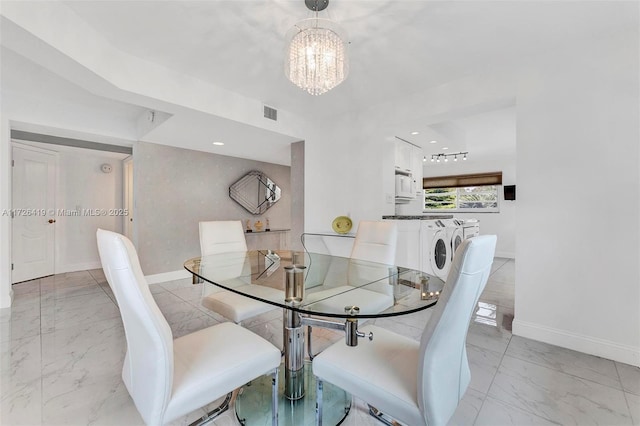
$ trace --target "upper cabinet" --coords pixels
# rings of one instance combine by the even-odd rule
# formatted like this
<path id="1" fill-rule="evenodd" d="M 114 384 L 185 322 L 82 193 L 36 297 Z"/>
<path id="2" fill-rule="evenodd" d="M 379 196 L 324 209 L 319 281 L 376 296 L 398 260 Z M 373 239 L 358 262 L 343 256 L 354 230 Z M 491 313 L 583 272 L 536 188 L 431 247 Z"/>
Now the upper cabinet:
<path id="1" fill-rule="evenodd" d="M 416 196 L 421 197 L 423 193 L 423 160 L 424 156 L 423 152 L 421 148 L 416 146 L 412 146 L 412 175 L 415 185 Z"/>
<path id="2" fill-rule="evenodd" d="M 424 156 L 421 148 L 415 145 L 396 139 L 395 144 L 395 169 L 397 173 L 405 174 L 409 174 L 413 176 L 422 191 L 423 161 Z"/>
<path id="3" fill-rule="evenodd" d="M 406 203 L 422 196 L 423 164 L 423 153 L 421 148 L 410 143 L 397 139 L 395 142 L 395 163 L 396 185 L 396 203 Z"/>
<path id="4" fill-rule="evenodd" d="M 407 173 L 411 173 L 413 165 L 412 157 L 413 151 L 414 146 L 410 144 L 397 139 L 396 138 L 395 145 L 395 169 L 400 172 Z"/>

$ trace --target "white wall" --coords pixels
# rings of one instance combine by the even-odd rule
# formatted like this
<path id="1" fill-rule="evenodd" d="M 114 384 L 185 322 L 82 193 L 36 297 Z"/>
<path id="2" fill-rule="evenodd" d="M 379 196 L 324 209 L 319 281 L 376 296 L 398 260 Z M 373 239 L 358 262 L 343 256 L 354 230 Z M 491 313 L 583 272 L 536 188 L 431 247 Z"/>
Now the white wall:
<path id="1" fill-rule="evenodd" d="M 360 219 L 360 213 L 355 211 L 358 204 L 368 205 L 371 200 L 363 199 L 368 188 L 358 187 L 362 169 L 368 173 L 379 170 L 370 164 L 362 164 L 362 159 L 352 152 L 354 133 L 350 117 L 338 117 L 330 125 L 318 126 L 313 129 L 308 129 L 305 138 L 305 201 L 305 216 L 304 223 L 306 232 L 333 232 L 331 226 L 333 219 L 341 215 L 349 215 L 356 221 Z"/>
<path id="2" fill-rule="evenodd" d="M 13 129 L 50 134 L 57 136 L 76 138 L 80 139 L 87 138 L 92 141 L 131 146 L 135 136 L 135 127 L 132 120 L 122 116 L 116 116 L 107 109 L 87 107 L 80 102 L 73 103 L 27 95 L 20 93 L 3 90 L 3 104 L 6 105 L 5 114 L 11 120 Z"/>
<path id="3" fill-rule="evenodd" d="M 577 47 L 572 52 L 536 62 L 522 78 L 517 107 L 518 201 L 517 250 L 514 333 L 519 335 L 640 366 L 640 300 L 639 241 L 640 193 L 639 156 L 639 58 L 638 27 L 618 37 Z"/>
<path id="4" fill-rule="evenodd" d="M 80 150 L 83 152 L 70 152 L 62 151 L 59 155 L 56 203 L 58 209 L 103 209 L 108 211 L 115 210 L 114 215 L 98 216 L 64 217 L 60 216 L 56 218 L 56 247 L 55 272 L 59 273 L 97 268 L 101 267 L 96 240 L 96 229 L 100 228 L 122 233 L 122 215 L 118 214 L 123 205 L 122 159 L 101 155 L 98 151 Z M 113 167 L 112 173 L 101 172 L 101 165 L 107 163 Z"/>
<path id="5" fill-rule="evenodd" d="M 5 101 L 0 92 L 1 103 L 0 126 L 0 211 L 8 211 L 11 207 L 11 169 L 10 165 L 11 157 L 10 128 L 10 123 L 8 118 L 4 111 L 6 110 Z M 5 308 L 11 305 L 12 298 L 11 281 L 11 220 L 9 215 L 0 215 L 0 308 Z"/>

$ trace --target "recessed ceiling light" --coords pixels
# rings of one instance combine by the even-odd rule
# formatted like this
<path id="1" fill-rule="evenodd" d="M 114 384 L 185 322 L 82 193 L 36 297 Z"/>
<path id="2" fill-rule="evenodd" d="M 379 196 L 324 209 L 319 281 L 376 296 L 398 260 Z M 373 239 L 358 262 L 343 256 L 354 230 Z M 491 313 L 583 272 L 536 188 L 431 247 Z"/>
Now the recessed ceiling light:
<path id="1" fill-rule="evenodd" d="M 415 131 L 411 132 L 411 135 L 417 135 L 420 133 L 418 131 Z"/>
<path id="2" fill-rule="evenodd" d="M 448 150 L 448 147 L 444 147 L 441 149 L 445 150 Z"/>
<path id="3" fill-rule="evenodd" d="M 433 140 L 429 142 L 432 144 L 434 144 L 438 142 L 434 140 Z"/>
<path id="4" fill-rule="evenodd" d="M 219 146 L 223 146 L 224 144 L 223 142 L 215 141 L 217 142 L 213 142 L 213 145 Z"/>

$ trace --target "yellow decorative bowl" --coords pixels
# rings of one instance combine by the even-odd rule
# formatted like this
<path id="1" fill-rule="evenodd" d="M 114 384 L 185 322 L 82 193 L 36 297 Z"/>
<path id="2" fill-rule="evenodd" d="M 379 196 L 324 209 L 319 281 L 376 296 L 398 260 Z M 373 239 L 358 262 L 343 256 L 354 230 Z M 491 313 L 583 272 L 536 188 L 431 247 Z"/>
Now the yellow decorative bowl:
<path id="1" fill-rule="evenodd" d="M 332 227 L 335 232 L 339 234 L 345 234 L 349 232 L 352 228 L 352 222 L 350 218 L 346 216 L 339 216 L 334 219 L 332 223 Z"/>

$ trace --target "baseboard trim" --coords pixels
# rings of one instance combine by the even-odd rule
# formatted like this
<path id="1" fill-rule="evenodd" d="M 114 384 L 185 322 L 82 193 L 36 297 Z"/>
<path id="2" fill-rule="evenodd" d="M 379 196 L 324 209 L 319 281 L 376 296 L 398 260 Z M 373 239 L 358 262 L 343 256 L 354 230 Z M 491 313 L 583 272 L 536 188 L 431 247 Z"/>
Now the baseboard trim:
<path id="1" fill-rule="evenodd" d="M 58 266 L 56 266 L 55 270 L 55 274 L 59 274 L 71 272 L 82 271 L 96 269 L 101 269 L 102 267 L 100 260 L 88 262 L 73 264 L 69 264 Z"/>
<path id="2" fill-rule="evenodd" d="M 573 350 L 640 367 L 640 348 L 621 344 L 606 340 L 578 334 L 515 319 L 512 325 L 513 334 L 520 336 Z"/>
<path id="3" fill-rule="evenodd" d="M 14 292 L 12 288 L 9 292 L 9 296 L 8 298 L 9 304 L 7 305 L 0 306 L 0 308 L 9 308 L 13 305 L 14 297 Z"/>
<path id="4" fill-rule="evenodd" d="M 187 278 L 193 277 L 187 270 L 182 269 L 182 270 L 173 271 L 164 273 L 154 274 L 145 276 L 146 280 L 149 285 L 155 284 Z"/>
<path id="5" fill-rule="evenodd" d="M 495 252 L 495 257 L 504 258 L 515 259 L 515 253 L 509 252 Z"/>

